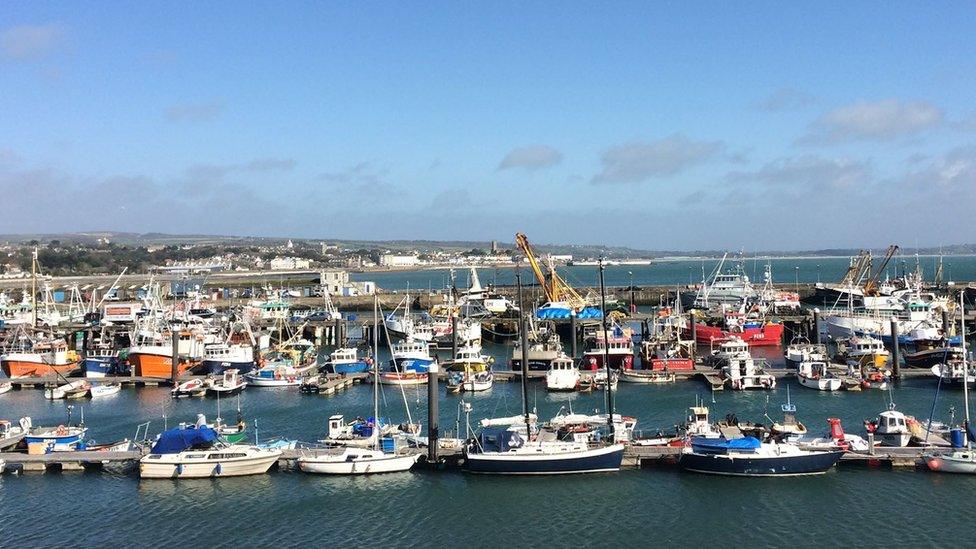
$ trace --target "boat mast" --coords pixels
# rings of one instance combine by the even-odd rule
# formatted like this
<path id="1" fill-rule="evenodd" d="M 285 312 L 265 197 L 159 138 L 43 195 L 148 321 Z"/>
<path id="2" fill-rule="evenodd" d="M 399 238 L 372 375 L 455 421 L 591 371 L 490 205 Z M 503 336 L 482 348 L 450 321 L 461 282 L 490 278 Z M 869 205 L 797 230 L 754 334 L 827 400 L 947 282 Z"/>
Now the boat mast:
<path id="1" fill-rule="evenodd" d="M 36 298 L 37 290 L 36 286 L 37 280 L 37 276 L 36 269 L 38 257 L 38 250 L 36 245 L 32 253 L 32 263 L 31 267 L 32 279 L 32 291 L 31 295 L 32 303 L 32 327 L 36 329 L 37 325 L 37 303 Z"/>
<path id="2" fill-rule="evenodd" d="M 379 401 L 378 397 L 379 387 L 378 378 L 379 374 L 378 367 L 379 360 L 378 351 L 378 298 L 374 290 L 374 301 L 373 352 L 373 385 L 374 393 L 373 397 L 374 419 L 373 433 L 375 450 L 379 450 L 379 436 L 380 422 L 378 408 L 379 410 Z"/>
<path id="3" fill-rule="evenodd" d="M 526 429 L 526 433 L 527 439 L 531 437 L 530 415 L 528 407 L 528 387 L 527 383 L 528 373 L 528 345 L 526 317 L 523 301 L 523 296 L 521 280 L 521 268 L 520 263 L 516 268 L 517 295 L 518 297 L 520 322 L 519 326 L 521 345 L 521 380 L 523 412 Z"/>
<path id="4" fill-rule="evenodd" d="M 968 395 L 969 391 L 968 387 L 969 369 L 967 361 L 966 340 L 965 317 L 964 298 L 965 292 L 961 290 L 960 295 L 961 337 L 963 360 L 963 379 L 964 399 L 965 421 L 966 435 L 968 438 L 970 416 L 969 399 Z"/>
<path id="5" fill-rule="evenodd" d="M 604 364 L 606 375 L 606 392 L 607 422 L 611 433 L 611 437 L 615 435 L 614 431 L 613 418 L 614 409 L 611 374 L 609 356 L 609 327 L 608 316 L 606 310 L 606 296 L 604 280 L 604 271 L 605 267 L 604 260 L 601 256 L 599 263 L 599 276 L 601 300 L 602 319 L 602 323 L 604 339 Z"/>

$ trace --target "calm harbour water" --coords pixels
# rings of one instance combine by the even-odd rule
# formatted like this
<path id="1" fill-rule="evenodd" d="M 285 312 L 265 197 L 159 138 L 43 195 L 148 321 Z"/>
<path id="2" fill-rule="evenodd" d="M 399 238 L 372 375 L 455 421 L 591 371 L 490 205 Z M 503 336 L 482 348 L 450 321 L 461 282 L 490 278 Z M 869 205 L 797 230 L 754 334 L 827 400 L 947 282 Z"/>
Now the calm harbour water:
<path id="1" fill-rule="evenodd" d="M 623 265 L 607 266 L 605 270 L 605 283 L 609 286 L 629 286 L 632 275 L 634 285 L 684 285 L 698 283 L 718 265 L 718 260 L 683 260 L 679 261 L 656 261 L 649 265 Z M 849 264 L 849 258 L 823 258 L 793 258 L 768 260 L 775 285 L 786 286 L 796 283 L 839 282 Z M 382 288 L 390 290 L 421 290 L 446 288 L 450 283 L 450 269 L 429 269 L 425 270 L 382 272 L 354 273 L 350 275 L 354 280 L 373 280 Z M 976 256 L 945 256 L 943 260 L 943 280 L 976 281 Z M 593 287 L 598 285 L 598 266 L 561 266 L 556 269 L 572 286 Z M 512 285 L 515 281 L 513 268 L 479 267 L 479 277 L 483 285 L 489 284 Z M 752 281 L 762 284 L 766 259 L 746 259 L 742 266 Z M 898 276 L 904 268 L 910 271 L 915 269 L 915 257 L 894 257 L 885 272 L 892 278 Z M 928 281 L 934 278 L 939 258 L 928 256 L 918 258 L 923 274 Z M 467 268 L 460 268 L 455 270 L 458 287 L 466 287 L 470 281 Z M 531 273 L 524 267 L 523 282 L 534 282 Z M 723 270 L 735 266 L 735 261 L 726 260 Z M 875 258 L 875 266 L 880 265 L 880 258 Z"/>
<path id="2" fill-rule="evenodd" d="M 171 546 L 178 543 L 200 546 L 318 544 L 424 546 L 436 545 L 491 546 L 643 546 L 665 543 L 681 546 L 811 546 L 829 544 L 944 546 L 950 538 L 946 528 L 968 521 L 969 500 L 976 487 L 976 478 L 847 466 L 818 477 L 771 479 L 735 479 L 687 474 L 665 467 L 589 476 L 537 478 L 480 477 L 453 471 L 407 473 L 361 478 L 335 478 L 280 471 L 255 477 L 210 480 L 140 481 L 134 471 L 124 475 L 101 472 L 7 476 L 0 478 L 0 500 L 5 518 L 0 523 L 0 546 Z M 733 411 L 742 420 L 764 421 L 764 409 L 777 420 L 788 389 L 802 419 L 812 431 L 826 431 L 825 417 L 840 417 L 848 431 L 863 434 L 861 422 L 887 407 L 887 392 L 827 394 L 805 389 L 784 378 L 775 392 L 710 393 L 697 381 L 661 386 L 619 385 L 617 411 L 638 417 L 638 428 L 648 433 L 675 425 L 698 395 L 706 399 L 715 420 Z M 341 412 L 348 417 L 371 414 L 371 387 L 358 385 L 334 397 L 303 395 L 296 390 L 248 389 L 240 398 L 248 422 L 258 419 L 259 437 L 282 436 L 310 442 L 325 435 L 327 416 Z M 138 422 L 152 421 L 151 432 L 160 431 L 166 414 L 170 423 L 193 420 L 198 411 L 214 417 L 217 403 L 214 399 L 175 400 L 162 388 L 130 388 L 104 400 L 75 402 L 76 411 L 82 407 L 93 438 L 103 443 L 132 436 Z M 64 422 L 65 402 L 46 402 L 39 390 L 23 390 L 0 395 L 0 417 L 15 419 L 30 414 L 38 425 Z M 497 382 L 491 391 L 466 398 L 475 406 L 470 420 L 521 413 L 520 385 Z M 563 407 L 586 412 L 603 406 L 602 394 L 548 394 L 540 381 L 530 384 L 530 399 L 542 417 L 549 417 Z M 928 418 L 936 383 L 920 378 L 903 383 L 891 392 L 900 411 Z M 400 389 L 385 387 L 382 394 L 383 415 L 395 420 L 406 420 Z M 454 431 L 459 397 L 441 391 L 440 429 Z M 426 423 L 426 387 L 405 389 L 412 416 Z M 961 390 L 943 392 L 936 407 L 936 418 L 947 420 L 951 405 L 961 417 Z M 511 352 L 510 347 L 488 347 L 502 368 Z M 221 401 L 224 419 L 234 419 L 234 401 Z M 780 365 L 779 350 L 767 349 L 755 352 Z"/>

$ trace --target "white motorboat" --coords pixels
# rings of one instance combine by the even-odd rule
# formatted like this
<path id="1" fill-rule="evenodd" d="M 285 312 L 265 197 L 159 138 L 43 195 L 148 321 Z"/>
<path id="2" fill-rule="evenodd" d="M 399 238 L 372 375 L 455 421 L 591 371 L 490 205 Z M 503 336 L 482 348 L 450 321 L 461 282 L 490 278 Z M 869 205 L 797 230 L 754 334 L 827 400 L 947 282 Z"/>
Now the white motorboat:
<path id="1" fill-rule="evenodd" d="M 661 383 L 670 383 L 676 381 L 676 374 L 673 372 L 658 371 L 649 369 L 638 370 L 629 368 L 620 370 L 619 377 L 620 381 L 631 383 L 640 383 L 644 384 Z"/>
<path id="2" fill-rule="evenodd" d="M 220 442 L 218 432 L 206 426 L 193 426 L 171 429 L 162 433 L 148 454 L 140 459 L 140 478 L 202 478 L 264 474 L 275 464 L 282 454 L 280 449 L 264 448 L 256 446 L 236 444 L 228 445 Z"/>
<path id="3" fill-rule="evenodd" d="M 81 379 L 64 384 L 54 388 L 45 389 L 45 398 L 52 400 L 63 399 L 80 398 L 86 396 L 91 388 L 91 384 L 85 379 Z"/>
<path id="4" fill-rule="evenodd" d="M 800 385 L 806 387 L 824 391 L 836 391 L 840 389 L 842 384 L 842 379 L 829 371 L 827 363 L 822 361 L 804 361 L 799 364 L 797 371 L 796 377 Z"/>
<path id="5" fill-rule="evenodd" d="M 551 361 L 545 379 L 546 385 L 546 389 L 550 391 L 574 391 L 578 389 L 580 385 L 581 375 L 579 370 L 572 359 L 563 354 Z"/>
<path id="6" fill-rule="evenodd" d="M 976 382 L 976 374 L 971 367 L 967 368 L 965 360 L 952 360 L 948 362 L 931 366 L 931 371 L 934 376 L 941 379 L 942 383 L 953 385 L 962 385 L 964 381 L 971 384 Z"/>
<path id="7" fill-rule="evenodd" d="M 110 396 L 119 393 L 122 387 L 121 383 L 98 383 L 92 385 L 90 389 L 90 396 L 93 398 L 98 398 Z"/>
<path id="8" fill-rule="evenodd" d="M 901 447 L 908 446 L 912 439 L 912 434 L 909 425 L 910 419 L 904 414 L 893 409 L 880 412 L 876 421 L 868 424 L 868 429 L 873 431 L 876 438 L 882 444 L 886 446 Z M 912 417 L 911 421 L 915 421 Z"/>
<path id="9" fill-rule="evenodd" d="M 245 389 L 247 385 L 247 381 L 243 380 L 240 375 L 238 369 L 231 368 L 224 371 L 222 377 L 215 379 L 207 386 L 206 390 L 208 394 L 212 394 L 224 396 L 233 395 L 239 393 Z"/>
<path id="10" fill-rule="evenodd" d="M 3 394 L 12 390 L 12 383 L 8 382 L 2 382 L 4 383 L 0 383 L 0 394 Z"/>
<path id="11" fill-rule="evenodd" d="M 302 471 L 308 473 L 342 475 L 387 473 L 408 471 L 416 462 L 420 455 L 419 453 L 409 454 L 392 454 L 377 450 L 345 447 L 339 454 L 329 454 L 300 456 L 297 462 Z"/>
<path id="12" fill-rule="evenodd" d="M 492 388 L 494 376 L 490 370 L 481 372 L 453 372 L 448 379 L 447 388 L 448 392 L 475 392 L 486 391 Z"/>
<path id="13" fill-rule="evenodd" d="M 196 378 L 177 384 L 171 391 L 171 395 L 175 398 L 194 396 L 203 396 L 207 393 L 207 388 L 211 380 L 208 378 Z"/>
<path id="14" fill-rule="evenodd" d="M 316 367 L 314 364 L 302 367 L 295 367 L 288 364 L 277 363 L 265 366 L 256 371 L 247 374 L 243 377 L 249 385 L 256 387 L 288 387 L 301 385 L 302 381 L 304 377 L 311 374 Z"/>
<path id="15" fill-rule="evenodd" d="M 7 420 L 0 420 L 0 452 L 17 445 L 24 437 L 29 427 L 29 425 L 24 418 L 16 425 Z"/>
<path id="16" fill-rule="evenodd" d="M 785 350 L 784 356 L 788 365 L 794 367 L 798 367 L 800 363 L 807 361 L 814 361 L 827 362 L 828 356 L 826 346 L 803 341 L 791 343 Z"/>
<path id="17" fill-rule="evenodd" d="M 761 359 L 754 359 L 749 351 L 748 346 L 741 338 L 734 336 L 720 344 L 720 350 L 715 356 L 724 361 L 725 365 L 722 370 L 723 377 L 733 390 L 763 389 L 770 390 L 774 389 L 776 385 L 776 378 L 770 374 L 765 373 L 764 367 L 765 361 Z"/>

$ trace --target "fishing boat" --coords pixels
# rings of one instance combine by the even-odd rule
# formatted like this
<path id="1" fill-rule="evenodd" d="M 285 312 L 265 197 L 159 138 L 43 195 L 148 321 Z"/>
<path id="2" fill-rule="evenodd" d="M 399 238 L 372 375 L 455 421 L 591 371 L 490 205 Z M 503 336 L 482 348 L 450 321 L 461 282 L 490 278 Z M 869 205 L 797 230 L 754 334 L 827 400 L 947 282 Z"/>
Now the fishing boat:
<path id="1" fill-rule="evenodd" d="M 24 437 L 30 426 L 26 418 L 22 418 L 18 424 L 14 424 L 7 420 L 0 420 L 0 451 L 5 451 L 10 448 L 16 447 Z"/>
<path id="2" fill-rule="evenodd" d="M 163 432 L 156 441 L 148 454 L 139 460 L 141 478 L 201 478 L 238 476 L 264 474 L 276 463 L 282 453 L 281 449 L 264 448 L 250 445 L 228 444 L 220 441 L 220 436 L 217 431 L 205 425 L 200 426 L 195 425 L 174 428 Z"/>
<path id="3" fill-rule="evenodd" d="M 528 346 L 525 354 L 527 358 L 530 371 L 545 371 L 549 369 L 549 365 L 562 354 L 562 345 L 553 323 L 544 323 L 537 327 L 534 321 L 530 319 Z M 522 350 L 522 343 L 520 339 L 516 339 L 514 343 L 510 365 L 511 370 L 516 371 L 521 370 Z"/>
<path id="4" fill-rule="evenodd" d="M 121 383 L 118 382 L 114 383 L 96 383 L 92 384 L 89 391 L 92 398 L 101 398 L 113 395 L 119 393 L 122 387 Z"/>
<path id="5" fill-rule="evenodd" d="M 170 332 L 138 330 L 133 344 L 128 350 L 128 360 L 134 370 L 135 376 L 165 379 L 171 378 L 174 374 L 172 337 Z M 179 358 L 175 371 L 176 377 L 180 377 L 190 369 L 198 364 L 204 345 L 204 338 L 202 334 L 195 334 L 186 330 L 180 330 L 177 335 L 178 342 L 177 351 Z"/>
<path id="6" fill-rule="evenodd" d="M 757 298 L 759 293 L 746 274 L 741 261 L 724 273 L 723 270 L 728 254 L 726 253 L 712 272 L 708 280 L 703 276 L 702 284 L 696 294 L 686 294 L 684 306 L 700 309 L 708 309 L 714 306 L 726 304 L 735 305 Z"/>
<path id="7" fill-rule="evenodd" d="M 451 372 L 448 379 L 446 387 L 448 391 L 452 393 L 467 392 L 477 392 L 486 391 L 492 388 L 494 377 L 491 370 L 479 372 Z"/>
<path id="8" fill-rule="evenodd" d="M 207 393 L 207 388 L 211 380 L 204 378 L 195 378 L 177 384 L 171 391 L 171 395 L 175 398 L 198 396 L 203 396 Z"/>
<path id="9" fill-rule="evenodd" d="M 370 359 L 359 359 L 357 348 L 347 347 L 339 347 L 332 352 L 324 365 L 327 370 L 332 373 L 339 374 L 365 373 L 371 369 Z"/>
<path id="10" fill-rule="evenodd" d="M 784 356 L 788 367 L 797 368 L 803 362 L 826 362 L 829 358 L 826 346 L 801 340 L 795 340 L 785 349 Z"/>
<path id="11" fill-rule="evenodd" d="M 303 379 L 314 371 L 315 365 L 310 365 L 303 367 L 295 367 L 287 363 L 270 363 L 257 370 L 249 373 L 244 376 L 245 381 L 250 385 L 256 387 L 291 387 L 301 385 Z"/>
<path id="12" fill-rule="evenodd" d="M 967 367 L 967 362 L 964 360 L 952 360 L 945 363 L 935 365 L 930 368 L 933 376 L 940 379 L 943 384 L 955 386 L 961 386 L 965 383 L 972 383 L 976 382 L 976 374 L 972 367 Z"/>
<path id="13" fill-rule="evenodd" d="M 582 368 L 588 370 L 597 370 L 604 367 L 604 360 L 609 360 L 609 365 L 611 369 L 632 368 L 634 357 L 633 332 L 629 327 L 622 327 L 615 324 L 611 330 L 598 330 L 595 335 L 587 340 L 584 346 Z"/>
<path id="14" fill-rule="evenodd" d="M 68 419 L 65 424 L 54 426 L 34 426 L 31 417 L 22 418 L 20 425 L 25 429 L 24 441 L 28 444 L 44 444 L 49 451 L 56 452 L 72 451 L 84 448 L 84 438 L 88 430 L 84 423 L 83 412 L 81 421 L 76 425 L 71 425 L 71 413 L 74 406 L 67 406 Z"/>
<path id="15" fill-rule="evenodd" d="M 232 368 L 223 371 L 223 376 L 212 380 L 205 389 L 207 393 L 213 395 L 228 396 L 237 394 L 244 390 L 247 385 L 247 381 L 242 378 L 238 370 Z"/>
<path id="16" fill-rule="evenodd" d="M 840 389 L 842 384 L 842 379 L 829 371 L 827 363 L 822 361 L 803 361 L 798 365 L 796 376 L 798 383 L 802 386 L 823 391 L 836 391 Z"/>
<path id="17" fill-rule="evenodd" d="M 564 354 L 551 361 L 545 378 L 546 388 L 549 391 L 575 391 L 579 389 L 580 385 L 581 375 L 573 360 Z"/>
<path id="18" fill-rule="evenodd" d="M 753 358 L 745 341 L 737 336 L 733 336 L 720 343 L 719 350 L 713 353 L 722 365 L 722 376 L 725 381 L 734 390 L 764 389 L 771 390 L 775 388 L 776 380 L 774 376 L 764 373 L 764 361 Z"/>
<path id="19" fill-rule="evenodd" d="M 46 398 L 51 400 L 81 398 L 87 395 L 92 386 L 86 379 L 81 379 L 67 383 L 54 388 L 45 389 L 44 394 Z"/>
<path id="20" fill-rule="evenodd" d="M 776 440 L 780 442 L 796 442 L 808 432 L 806 426 L 796 419 L 796 406 L 791 402 L 789 388 L 787 385 L 787 402 L 780 407 L 783 413 L 783 420 L 779 422 L 773 422 L 770 428 L 770 435 Z"/>
<path id="21" fill-rule="evenodd" d="M 90 350 L 86 353 L 82 362 L 82 366 L 85 373 L 85 377 L 92 379 L 103 378 L 108 375 L 119 372 L 121 363 L 120 350 L 109 347 L 98 347 Z"/>
<path id="22" fill-rule="evenodd" d="M 471 345 L 459 347 L 453 359 L 445 364 L 448 370 L 455 371 L 475 371 L 473 372 L 487 371 L 493 361 L 492 357 L 483 354 L 481 345 Z"/>
<path id="23" fill-rule="evenodd" d="M 645 384 L 664 383 L 670 383 L 676 381 L 676 374 L 671 371 L 662 371 L 651 369 L 623 369 L 619 371 L 619 380 L 628 383 L 641 383 Z"/>
<path id="24" fill-rule="evenodd" d="M 373 427 L 369 436 L 371 448 L 345 448 L 338 454 L 314 455 L 302 455 L 297 461 L 299 468 L 304 472 L 322 474 L 332 474 L 347 475 L 389 473 L 407 471 L 414 465 L 419 457 L 420 453 L 403 453 L 398 451 L 395 438 L 391 439 L 387 448 L 382 447 L 379 429 Z M 373 411 L 374 418 L 379 418 L 378 343 L 378 323 L 374 320 L 373 333 Z M 379 317 L 378 303 L 374 295 L 374 319 Z M 340 427 L 342 422 L 339 416 L 336 428 Z M 332 427 L 332 418 L 330 418 L 330 432 Z M 374 425 L 380 423 L 375 420 Z"/>
<path id="25" fill-rule="evenodd" d="M 853 337 L 838 339 L 837 346 L 840 357 L 846 361 L 859 367 L 886 368 L 890 355 L 889 351 L 885 348 L 882 340 L 878 338 L 869 336 L 853 336 Z"/>
<path id="26" fill-rule="evenodd" d="M 436 357 L 432 356 L 430 352 L 429 344 L 423 342 L 411 340 L 405 340 L 392 345 L 392 357 L 390 363 L 390 370 L 395 371 L 412 371 L 420 373 L 426 373 L 430 366 L 436 361 Z"/>
<path id="27" fill-rule="evenodd" d="M 221 375 L 225 370 L 236 369 L 241 374 L 246 374 L 254 368 L 256 363 L 254 350 L 257 344 L 248 322 L 244 321 L 236 321 L 231 323 L 227 330 L 226 336 L 222 341 L 205 345 L 200 370 L 205 374 Z"/>
<path id="28" fill-rule="evenodd" d="M 869 433 L 873 433 L 876 439 L 885 446 L 902 447 L 908 446 L 912 439 L 913 435 L 908 422 L 915 422 L 914 418 L 910 418 L 901 412 L 894 410 L 892 405 L 891 409 L 881 412 L 874 422 L 866 422 L 866 428 Z"/>
<path id="29" fill-rule="evenodd" d="M 65 376 L 77 369 L 82 361 L 76 351 L 69 349 L 67 343 L 61 339 L 40 339 L 33 342 L 28 339 L 25 346 L 19 346 L 7 350 L 0 355 L 0 367 L 5 375 L 11 379 L 18 379 L 32 377 L 42 377 Z"/>
<path id="30" fill-rule="evenodd" d="M 952 346 L 940 346 L 933 348 L 925 349 L 910 353 L 904 354 L 905 365 L 910 367 L 923 368 L 930 368 L 934 366 L 960 360 L 963 358 L 961 348 Z"/>
<path id="31" fill-rule="evenodd" d="M 720 321 L 713 323 L 695 323 L 695 338 L 698 343 L 709 343 L 734 337 L 739 337 L 750 346 L 781 346 L 784 328 L 783 324 L 775 322 L 769 322 L 762 319 L 751 317 L 739 311 L 730 310 L 725 312 Z M 685 335 L 690 337 L 692 332 L 689 324 L 685 329 Z"/>
<path id="32" fill-rule="evenodd" d="M 688 448 L 684 449 L 679 459 L 679 466 L 686 471 L 709 474 L 755 477 L 809 475 L 826 473 L 839 461 L 844 452 L 837 450 L 806 450 L 793 443 L 764 443 L 753 437 L 746 437 L 730 439 L 720 439 L 693 437 Z"/>

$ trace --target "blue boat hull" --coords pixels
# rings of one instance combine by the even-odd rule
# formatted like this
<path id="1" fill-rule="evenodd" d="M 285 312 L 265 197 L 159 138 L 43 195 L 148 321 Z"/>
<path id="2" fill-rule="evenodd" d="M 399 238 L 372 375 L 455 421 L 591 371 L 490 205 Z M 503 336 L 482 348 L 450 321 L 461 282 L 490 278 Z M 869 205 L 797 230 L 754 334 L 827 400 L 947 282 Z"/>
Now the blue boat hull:
<path id="1" fill-rule="evenodd" d="M 351 363 L 329 364 L 328 369 L 333 373 L 340 374 L 364 373 L 370 371 L 370 366 L 362 361 Z"/>
<path id="2" fill-rule="evenodd" d="M 215 360 L 205 360 L 201 362 L 200 370 L 202 374 L 212 374 L 221 375 L 226 369 L 238 369 L 241 374 L 251 372 L 255 367 L 254 361 L 244 362 L 235 362 Z"/>
<path id="3" fill-rule="evenodd" d="M 550 459 L 532 459 L 536 456 L 508 456 L 504 459 L 492 459 L 486 454 L 471 453 L 466 456 L 465 464 L 466 470 L 472 473 L 487 474 L 528 475 L 563 474 L 602 472 L 610 472 L 619 470 L 623 455 L 623 449 L 577 457 L 554 457 Z"/>
<path id="4" fill-rule="evenodd" d="M 391 371 L 414 371 L 418 373 L 428 373 L 433 360 L 410 358 L 396 358 L 395 364 L 391 364 Z"/>
<path id="5" fill-rule="evenodd" d="M 108 375 L 128 375 L 128 370 L 121 363 L 119 357 L 89 357 L 84 359 L 83 364 L 83 369 L 86 377 L 93 378 L 97 378 L 104 377 Z"/>
<path id="6" fill-rule="evenodd" d="M 782 476 L 820 474 L 825 472 L 834 466 L 843 454 L 843 452 L 824 452 L 806 455 L 779 457 L 750 457 L 746 455 L 734 455 L 687 453 L 682 454 L 679 460 L 679 466 L 687 471 L 710 474 L 741 476 Z"/>

